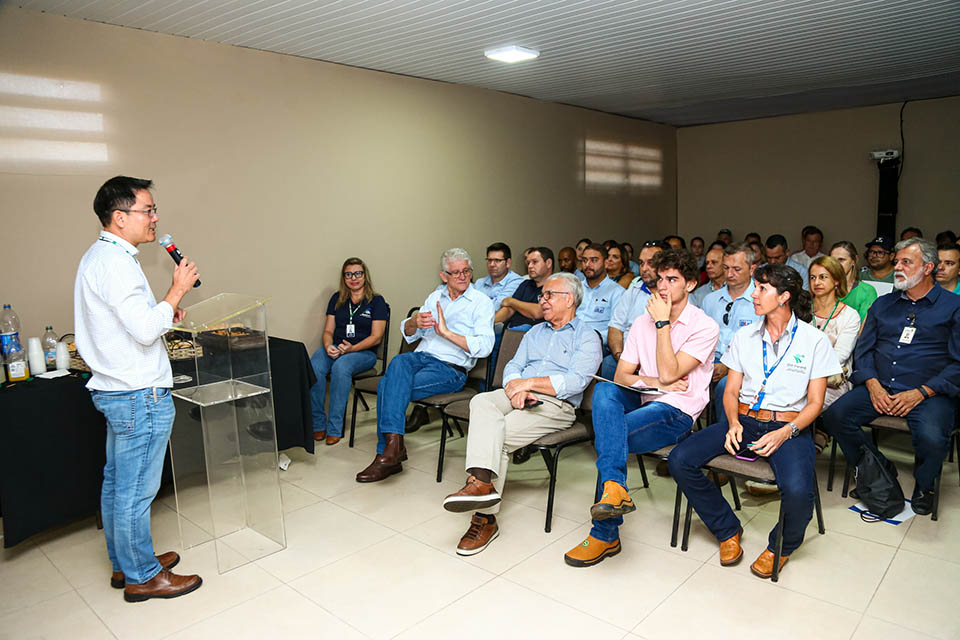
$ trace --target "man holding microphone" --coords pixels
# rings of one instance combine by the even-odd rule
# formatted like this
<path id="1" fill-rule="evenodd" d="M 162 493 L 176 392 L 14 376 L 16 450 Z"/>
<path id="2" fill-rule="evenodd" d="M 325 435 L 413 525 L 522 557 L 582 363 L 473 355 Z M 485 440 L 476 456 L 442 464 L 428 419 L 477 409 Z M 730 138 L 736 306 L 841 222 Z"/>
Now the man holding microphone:
<path id="1" fill-rule="evenodd" d="M 197 589 L 203 583 L 198 575 L 182 576 L 169 571 L 181 559 L 175 551 L 155 556 L 150 530 L 150 507 L 159 489 L 164 455 L 173 425 L 175 411 L 172 396 L 172 372 L 161 335 L 184 315 L 179 302 L 198 280 L 197 267 L 185 257 L 175 268 L 171 286 L 164 299 L 157 304 L 138 260 L 138 245 L 156 241 L 157 209 L 150 192 L 153 182 L 119 175 L 102 184 L 96 195 L 93 208 L 104 228 L 81 260 L 75 282 L 75 333 L 78 350 L 93 372 L 88 384 L 95 407 L 104 414 L 107 423 L 106 454 L 101 500 L 101 511 L 108 554 L 113 567 L 111 586 L 124 589 L 124 599 L 129 602 L 176 597 Z"/>

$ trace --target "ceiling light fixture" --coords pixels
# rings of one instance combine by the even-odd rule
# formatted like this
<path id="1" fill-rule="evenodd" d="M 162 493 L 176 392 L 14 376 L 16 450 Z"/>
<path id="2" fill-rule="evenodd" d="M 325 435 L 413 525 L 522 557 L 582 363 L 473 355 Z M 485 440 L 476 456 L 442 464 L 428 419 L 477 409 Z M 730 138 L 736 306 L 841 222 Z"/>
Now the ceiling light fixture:
<path id="1" fill-rule="evenodd" d="M 540 51 L 524 47 L 513 45 L 501 47 L 485 50 L 484 55 L 488 58 L 507 63 L 514 63 L 527 60 L 535 59 L 540 56 Z"/>

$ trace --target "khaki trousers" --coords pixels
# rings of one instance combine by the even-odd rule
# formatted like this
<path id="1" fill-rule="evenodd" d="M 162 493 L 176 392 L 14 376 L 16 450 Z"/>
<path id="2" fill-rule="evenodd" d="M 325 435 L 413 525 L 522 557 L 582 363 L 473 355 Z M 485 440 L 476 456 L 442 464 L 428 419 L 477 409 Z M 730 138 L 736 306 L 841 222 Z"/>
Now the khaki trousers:
<path id="1" fill-rule="evenodd" d="M 571 404 L 543 394 L 536 394 L 544 403 L 540 406 L 521 410 L 513 409 L 505 390 L 500 389 L 479 394 L 471 398 L 469 427 L 466 451 L 466 469 L 479 468 L 490 470 L 493 475 L 493 485 L 502 497 L 508 465 L 512 452 L 548 434 L 571 426 L 575 419 L 575 409 Z M 500 504 L 480 512 L 487 513 L 498 513 Z"/>

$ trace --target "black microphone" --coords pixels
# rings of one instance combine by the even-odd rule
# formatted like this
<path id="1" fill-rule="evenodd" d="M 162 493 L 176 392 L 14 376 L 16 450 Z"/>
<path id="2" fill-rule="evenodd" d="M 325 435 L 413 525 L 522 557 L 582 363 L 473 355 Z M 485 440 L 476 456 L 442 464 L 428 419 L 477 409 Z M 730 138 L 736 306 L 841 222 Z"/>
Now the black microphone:
<path id="1" fill-rule="evenodd" d="M 159 244 L 166 249 L 169 254 L 178 266 L 182 262 L 183 256 L 174 243 L 172 238 L 169 234 L 165 234 L 158 239 Z M 193 287 L 196 288 L 201 285 L 201 281 L 199 279 L 194 283 Z"/>

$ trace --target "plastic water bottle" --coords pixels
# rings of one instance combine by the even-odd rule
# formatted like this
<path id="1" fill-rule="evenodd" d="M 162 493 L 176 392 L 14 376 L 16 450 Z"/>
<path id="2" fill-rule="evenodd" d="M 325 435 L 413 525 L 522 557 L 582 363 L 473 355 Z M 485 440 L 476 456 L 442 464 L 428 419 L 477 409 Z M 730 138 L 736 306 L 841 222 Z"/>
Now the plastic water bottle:
<path id="1" fill-rule="evenodd" d="M 2 312 L 0 315 L 0 352 L 4 357 L 8 356 L 11 351 L 11 345 L 15 342 L 19 343 L 20 320 L 9 304 L 4 304 Z"/>
<path id="2" fill-rule="evenodd" d="M 30 370 L 25 351 L 21 346 L 18 339 L 15 339 L 10 342 L 10 349 L 6 356 L 6 363 L 7 377 L 9 382 L 15 382 L 28 379 L 30 375 Z"/>
<path id="3" fill-rule="evenodd" d="M 40 340 L 45 359 L 45 363 L 48 370 L 54 370 L 56 367 L 56 358 L 57 336 L 53 331 L 52 326 L 47 326 L 45 331 Z"/>

